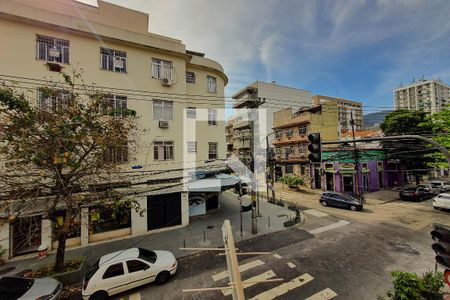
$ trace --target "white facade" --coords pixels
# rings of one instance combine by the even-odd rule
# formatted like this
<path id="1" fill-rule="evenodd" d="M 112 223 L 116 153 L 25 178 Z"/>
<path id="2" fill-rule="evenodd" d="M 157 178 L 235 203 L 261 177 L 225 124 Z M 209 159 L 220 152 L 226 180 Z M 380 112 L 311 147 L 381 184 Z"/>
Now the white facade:
<path id="1" fill-rule="evenodd" d="M 450 86 L 439 80 L 427 80 L 423 79 L 414 82 L 407 86 L 400 87 L 394 90 L 394 101 L 396 109 L 404 109 L 421 110 L 432 113 L 441 111 L 446 105 L 450 104 Z"/>

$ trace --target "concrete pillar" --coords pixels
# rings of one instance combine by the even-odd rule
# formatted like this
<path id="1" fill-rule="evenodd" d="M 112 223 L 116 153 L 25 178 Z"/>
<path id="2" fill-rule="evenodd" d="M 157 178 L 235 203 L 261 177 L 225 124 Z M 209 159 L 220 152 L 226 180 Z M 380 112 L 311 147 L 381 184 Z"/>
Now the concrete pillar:
<path id="1" fill-rule="evenodd" d="M 0 247 L 2 250 L 6 250 L 4 254 L 1 258 L 7 260 L 10 256 L 10 245 L 11 241 L 10 236 L 10 223 L 6 220 L 2 219 L 1 221 L 0 219 Z"/>
<path id="2" fill-rule="evenodd" d="M 182 225 L 185 226 L 189 225 L 189 201 L 188 192 L 184 191 L 186 192 L 181 192 L 181 209 L 182 221 Z"/>
<path id="3" fill-rule="evenodd" d="M 139 197 L 135 200 L 139 203 L 139 207 L 137 212 L 135 209 L 131 209 L 131 234 L 134 235 L 142 234 L 146 233 L 148 228 L 147 219 L 147 197 L 145 196 L 141 196 L 143 197 Z M 139 213 L 139 211 L 142 211 L 143 210 L 142 217 Z"/>
<path id="4" fill-rule="evenodd" d="M 52 249 L 52 223 L 50 219 L 42 219 L 41 222 L 41 244 L 44 245 L 44 244 L 48 247 L 48 251 Z"/>
<path id="5" fill-rule="evenodd" d="M 82 207 L 81 210 L 81 214 L 80 218 L 81 218 L 80 224 L 81 234 L 81 246 L 85 246 L 89 244 L 89 208 L 87 207 Z"/>

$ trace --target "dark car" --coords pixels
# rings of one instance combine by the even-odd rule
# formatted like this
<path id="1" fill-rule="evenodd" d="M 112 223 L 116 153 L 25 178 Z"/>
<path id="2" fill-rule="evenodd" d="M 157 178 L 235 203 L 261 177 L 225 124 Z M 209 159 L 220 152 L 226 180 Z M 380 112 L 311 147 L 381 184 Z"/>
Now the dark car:
<path id="1" fill-rule="evenodd" d="M 335 192 L 323 192 L 321 195 L 319 202 L 324 206 L 330 206 L 346 208 L 350 209 L 354 211 L 358 210 L 359 211 L 363 209 L 363 204 L 355 198 L 349 195 L 344 194 Z"/>
<path id="2" fill-rule="evenodd" d="M 422 187 L 409 187 L 404 189 L 399 193 L 400 199 L 405 200 L 419 201 L 423 201 L 427 199 L 431 199 L 433 197 L 433 193 L 429 190 Z"/>
<path id="3" fill-rule="evenodd" d="M 0 280 L 0 299 L 6 299 L 17 300 L 37 299 L 54 300 L 59 299 L 63 287 L 60 282 L 52 278 L 47 277 L 45 278 L 33 278 L 11 277 L 2 277 Z"/>

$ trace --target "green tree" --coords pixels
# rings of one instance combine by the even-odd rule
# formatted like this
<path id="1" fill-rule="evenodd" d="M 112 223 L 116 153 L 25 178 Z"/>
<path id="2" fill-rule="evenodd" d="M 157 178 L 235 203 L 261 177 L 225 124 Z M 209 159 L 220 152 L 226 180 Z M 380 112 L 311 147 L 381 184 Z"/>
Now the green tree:
<path id="1" fill-rule="evenodd" d="M 430 128 L 433 134 L 433 140 L 434 140 L 442 145 L 447 148 L 450 148 L 450 104 L 440 112 L 435 113 L 427 116 L 422 125 L 424 127 Z M 441 152 L 432 154 L 426 156 L 432 157 L 434 161 L 429 165 L 440 167 L 449 168 L 448 163 Z"/>
<path id="2" fill-rule="evenodd" d="M 32 90 L 18 89 L 6 84 L 0 85 L 0 157 L 8 166 L 0 169 L 0 190 L 6 194 L 3 203 L 27 199 L 33 201 L 44 198 L 48 204 L 47 215 L 51 219 L 57 208 L 64 207 L 65 213 L 64 220 L 56 233 L 58 245 L 54 268 L 56 272 L 62 271 L 64 266 L 64 258 L 67 235 L 74 220 L 79 214 L 80 204 L 88 204 L 100 199 L 118 203 L 123 196 L 109 189 L 100 192 L 84 187 L 107 183 L 109 187 L 112 181 L 120 181 L 120 168 L 115 155 L 121 149 L 131 147 L 136 129 L 135 112 L 127 109 L 118 110 L 110 105 L 104 92 L 84 84 L 79 74 L 74 73 L 72 77 L 63 73 L 63 80 Z M 39 94 L 38 101 L 32 96 Z"/>
<path id="3" fill-rule="evenodd" d="M 417 134 L 428 133 L 430 132 L 430 128 L 426 126 L 425 121 L 427 117 L 427 113 L 422 111 L 410 110 L 395 110 L 386 115 L 384 122 L 380 124 L 381 129 L 385 135 Z"/>

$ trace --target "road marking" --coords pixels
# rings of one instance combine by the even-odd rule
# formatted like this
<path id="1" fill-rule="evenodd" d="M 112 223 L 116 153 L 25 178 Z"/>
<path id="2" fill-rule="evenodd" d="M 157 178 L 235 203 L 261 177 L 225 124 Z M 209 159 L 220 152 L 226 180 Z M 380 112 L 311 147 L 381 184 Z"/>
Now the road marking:
<path id="1" fill-rule="evenodd" d="M 281 259 L 282 258 L 279 254 L 275 253 L 274 252 L 273 256 L 278 259 Z"/>
<path id="2" fill-rule="evenodd" d="M 329 214 L 313 209 L 307 209 L 309 210 L 306 210 L 303 212 L 317 217 L 324 217 L 329 215 Z"/>
<path id="3" fill-rule="evenodd" d="M 291 268 L 295 268 L 296 266 L 294 263 L 290 262 L 288 262 L 287 265 Z"/>
<path id="4" fill-rule="evenodd" d="M 240 266 L 239 267 L 240 272 L 243 272 L 250 269 L 264 264 L 264 262 L 260 260 L 255 260 L 248 263 L 244 264 Z M 214 281 L 222 280 L 223 279 L 228 278 L 228 271 L 223 271 L 221 272 L 211 276 Z"/>
<path id="5" fill-rule="evenodd" d="M 119 300 L 141 300 L 141 294 L 139 293 L 135 293 L 128 295 L 129 296 L 119 298 Z"/>
<path id="6" fill-rule="evenodd" d="M 251 300 L 255 300 L 259 299 L 264 300 L 270 300 L 282 295 L 309 282 L 313 280 L 314 278 L 310 275 L 306 273 L 288 282 L 282 284 L 272 289 L 262 293 L 250 299 Z"/>
<path id="7" fill-rule="evenodd" d="M 313 234 L 317 234 L 325 232 L 329 230 L 335 229 L 349 224 L 351 223 L 345 220 L 341 220 L 337 222 L 329 225 L 317 228 L 309 231 L 309 233 Z"/>
<path id="8" fill-rule="evenodd" d="M 309 297 L 304 300 L 328 300 L 333 298 L 337 296 L 337 293 L 336 293 L 332 290 L 329 288 L 327 288 Z"/>
<path id="9" fill-rule="evenodd" d="M 258 281 L 263 281 L 271 278 L 276 276 L 276 274 L 271 270 L 268 271 L 259 275 L 255 276 L 243 281 L 242 284 L 244 289 L 252 286 L 258 284 Z M 225 296 L 231 295 L 233 291 L 232 289 L 223 289 L 222 292 L 224 295 Z"/>

